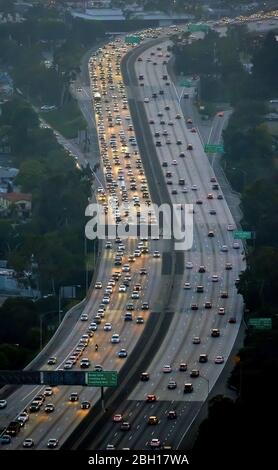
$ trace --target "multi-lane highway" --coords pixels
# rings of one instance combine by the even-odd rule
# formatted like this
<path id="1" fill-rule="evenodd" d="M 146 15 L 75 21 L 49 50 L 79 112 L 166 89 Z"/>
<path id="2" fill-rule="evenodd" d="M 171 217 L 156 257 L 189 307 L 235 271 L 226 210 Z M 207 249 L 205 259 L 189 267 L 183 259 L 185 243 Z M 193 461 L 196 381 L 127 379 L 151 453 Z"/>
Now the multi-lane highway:
<path id="1" fill-rule="evenodd" d="M 150 126 L 153 138 L 149 145 L 156 148 L 156 155 L 150 152 L 148 156 L 156 164 L 162 167 L 165 177 L 163 184 L 167 185 L 173 203 L 194 203 L 194 245 L 186 254 L 183 277 L 175 304 L 175 314 L 168 333 L 148 368 L 150 380 L 143 383 L 138 375 L 138 383 L 128 398 L 116 411 L 130 423 L 130 431 L 122 432 L 118 423 L 107 423 L 92 443 L 92 448 L 105 448 L 110 445 L 116 448 L 146 449 L 153 438 L 158 438 L 161 444 L 178 448 L 184 434 L 221 373 L 236 338 L 241 321 L 242 299 L 237 293 L 235 283 L 239 273 L 244 267 L 241 244 L 234 243 L 233 234 L 235 227 L 233 218 L 221 191 L 212 189 L 215 182 L 215 177 L 203 148 L 198 132 L 194 132 L 194 123 L 191 115 L 183 120 L 177 93 L 167 74 L 167 62 L 170 58 L 167 49 L 167 41 L 149 48 L 137 56 L 135 64 L 133 55 L 126 64 L 126 72 L 129 76 L 129 86 L 134 98 L 144 103 L 145 113 L 144 124 Z M 148 424 L 149 416 L 157 416 L 159 424 L 153 426 Z M 184 393 L 184 383 L 192 383 L 193 393 Z M 145 402 L 148 394 L 155 394 L 158 401 L 150 403 Z M 209 360 L 205 363 L 199 363 L 200 354 L 207 354 Z M 177 419 L 170 420 L 167 413 L 172 410 L 177 412 Z M 211 337 L 212 329 L 219 329 L 220 337 Z M 181 363 L 187 363 L 187 371 L 179 371 Z M 189 377 L 194 369 L 198 369 L 199 377 Z M 223 357 L 223 363 L 215 363 L 217 356 Z M 165 365 L 170 366 L 170 372 L 162 372 Z M 174 381 L 173 389 L 168 389 L 170 381 Z M 205 272 L 200 272 L 201 265 L 205 267 Z M 185 179 L 184 184 L 179 184 L 180 179 Z M 136 71 L 132 76 L 133 65 Z"/>
<path id="2" fill-rule="evenodd" d="M 147 448 L 151 439 L 158 438 L 160 446 L 168 444 L 177 449 L 184 434 L 219 377 L 235 341 L 241 321 L 242 301 L 236 290 L 235 283 L 239 273 L 244 267 L 241 244 L 234 244 L 233 235 L 235 223 L 216 179 L 191 116 L 183 117 L 178 93 L 167 72 L 167 64 L 171 57 L 167 49 L 171 43 L 162 36 L 161 40 L 151 41 L 128 55 L 130 48 L 120 39 L 103 47 L 90 60 L 91 93 L 94 98 L 95 124 L 97 129 L 105 185 L 97 189 L 97 200 L 116 222 L 128 222 L 133 212 L 137 213 L 144 207 L 148 207 L 147 221 L 154 224 L 156 220 L 150 206 L 151 198 L 175 204 L 194 204 L 194 240 L 191 249 L 180 254 L 178 264 L 174 269 L 171 262 L 175 257 L 171 242 L 154 239 L 147 241 L 133 238 L 105 243 L 96 280 L 80 318 L 64 336 L 63 342 L 54 342 L 51 354 L 57 359 L 54 365 L 47 364 L 49 358 L 43 355 L 37 366 L 43 369 L 79 369 L 81 360 L 87 357 L 90 370 L 99 364 L 106 370 L 120 370 L 131 355 L 145 328 L 152 311 L 156 312 L 157 324 L 161 331 L 161 340 L 150 345 L 153 335 L 149 335 L 148 347 L 152 346 L 152 354 L 147 357 L 149 380 L 142 382 L 138 370 L 138 380 L 129 395 L 116 410 L 131 427 L 125 431 L 120 431 L 120 424 L 109 421 L 103 425 L 89 447 L 102 449 L 107 447 L 141 449 Z M 31 403 L 38 394 L 44 394 L 45 388 L 22 386 L 8 397 L 8 405 L 0 414 L 1 427 L 6 425 L 24 410 L 28 411 L 28 420 L 6 449 L 21 449 L 25 438 L 33 439 L 35 449 L 47 448 L 49 438 L 59 439 L 58 449 L 89 412 L 79 405 L 87 400 L 92 408 L 100 396 L 99 390 L 79 387 L 57 387 L 33 413 L 29 412 Z M 165 304 L 171 317 L 164 332 L 159 320 L 159 315 L 166 315 Z M 80 396 L 77 402 L 69 402 L 69 396 L 73 390 Z M 124 321 L 128 303 L 132 316 L 132 321 Z M 54 411 L 46 414 L 44 406 L 48 403 L 54 404 Z M 129 357 L 122 359 L 117 354 L 120 349 L 125 349 Z M 192 393 L 184 393 L 184 383 L 192 384 Z M 120 335 L 120 343 L 111 343 L 112 334 Z M 157 417 L 158 424 L 148 425 L 149 416 Z M 156 395 L 156 400 L 146 404 L 146 395 Z M 207 362 L 198 362 L 201 354 L 207 355 Z M 177 416 L 170 420 L 169 411 L 175 412 Z"/>

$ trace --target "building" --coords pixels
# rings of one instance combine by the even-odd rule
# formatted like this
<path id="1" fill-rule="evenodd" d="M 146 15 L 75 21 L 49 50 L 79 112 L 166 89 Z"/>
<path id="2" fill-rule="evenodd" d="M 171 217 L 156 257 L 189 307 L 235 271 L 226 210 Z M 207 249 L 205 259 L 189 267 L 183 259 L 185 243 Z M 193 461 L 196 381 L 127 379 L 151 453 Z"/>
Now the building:
<path id="1" fill-rule="evenodd" d="M 14 208 L 16 209 L 18 216 L 25 219 L 31 216 L 32 202 L 32 194 L 26 194 L 14 192 L 8 193 L 0 193 L 0 212 L 7 214 Z"/>

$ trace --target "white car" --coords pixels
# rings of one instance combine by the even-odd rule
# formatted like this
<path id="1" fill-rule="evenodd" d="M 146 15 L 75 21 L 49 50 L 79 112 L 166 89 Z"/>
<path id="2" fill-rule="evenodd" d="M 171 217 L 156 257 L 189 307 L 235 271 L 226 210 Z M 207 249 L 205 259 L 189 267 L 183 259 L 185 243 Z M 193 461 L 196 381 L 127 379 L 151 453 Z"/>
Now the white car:
<path id="1" fill-rule="evenodd" d="M 102 287 L 102 282 L 99 281 L 95 283 L 95 289 L 101 289 Z"/>
<path id="2" fill-rule="evenodd" d="M 111 323 L 105 323 L 104 328 L 103 326 L 104 331 L 111 331 L 112 330 L 112 326 Z"/>
<path id="3" fill-rule="evenodd" d="M 227 227 L 227 231 L 233 231 L 234 229 L 234 225 L 232 224 L 228 224 Z"/>
<path id="4" fill-rule="evenodd" d="M 83 321 L 87 321 L 88 319 L 88 315 L 87 314 L 83 314 L 80 316 L 80 320 Z"/>
<path id="5" fill-rule="evenodd" d="M 169 373 L 172 372 L 172 367 L 169 365 L 164 365 L 162 370 L 164 374 L 165 373 Z"/>
<path id="6" fill-rule="evenodd" d="M 150 101 L 148 97 L 145 97 L 144 99 L 144 103 L 149 103 L 149 101 Z"/>
<path id="7" fill-rule="evenodd" d="M 118 289 L 119 292 L 126 292 L 127 290 L 127 286 L 123 284 L 121 284 Z"/>
<path id="8" fill-rule="evenodd" d="M 238 242 L 234 242 L 233 244 L 233 248 L 235 249 L 239 249 L 240 248 L 240 244 Z"/>
<path id="9" fill-rule="evenodd" d="M 216 356 L 215 361 L 214 359 L 215 364 L 220 364 L 224 363 L 224 357 L 219 355 L 220 356 Z"/>
<path id="10" fill-rule="evenodd" d="M 214 282 L 218 282 L 219 278 L 217 274 L 213 274 L 211 279 L 213 283 Z"/>
<path id="11" fill-rule="evenodd" d="M 226 245 L 222 245 L 221 250 L 223 252 L 228 252 L 228 246 Z"/>
<path id="12" fill-rule="evenodd" d="M 195 191 L 197 190 L 197 186 L 196 185 L 192 185 L 191 189 Z"/>
<path id="13" fill-rule="evenodd" d="M 139 296 L 139 292 L 136 291 L 132 293 L 131 298 L 134 299 L 139 299 L 140 295 Z"/>
<path id="14" fill-rule="evenodd" d="M 3 399 L 1 399 L 0 402 L 0 409 L 2 409 L 6 408 L 7 404 L 7 401 Z"/>
<path id="15" fill-rule="evenodd" d="M 119 334 L 113 334 L 111 338 L 111 343 L 118 343 L 120 342 L 120 338 Z"/>
<path id="16" fill-rule="evenodd" d="M 190 282 L 185 282 L 184 285 L 184 289 L 189 290 L 187 289 L 191 289 L 191 285 Z"/>
<path id="17" fill-rule="evenodd" d="M 153 253 L 153 258 L 160 258 L 160 254 L 159 251 L 155 250 Z"/>
<path id="18" fill-rule="evenodd" d="M 172 163 L 172 165 L 177 165 L 177 160 L 173 160 Z"/>
<path id="19" fill-rule="evenodd" d="M 192 269 L 193 267 L 193 263 L 191 261 L 187 261 L 189 262 L 186 262 L 186 268 L 188 269 Z"/>

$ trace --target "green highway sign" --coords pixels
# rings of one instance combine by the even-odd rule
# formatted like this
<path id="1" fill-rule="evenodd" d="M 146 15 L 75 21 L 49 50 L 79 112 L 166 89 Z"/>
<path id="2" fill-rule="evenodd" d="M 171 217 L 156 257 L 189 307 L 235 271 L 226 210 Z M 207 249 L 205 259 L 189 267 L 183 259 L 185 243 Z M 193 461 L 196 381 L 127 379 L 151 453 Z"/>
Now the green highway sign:
<path id="1" fill-rule="evenodd" d="M 272 318 L 253 318 L 248 320 L 248 325 L 256 329 L 261 330 L 267 330 L 272 329 Z"/>
<path id="2" fill-rule="evenodd" d="M 204 149 L 206 153 L 222 153 L 224 152 L 224 148 L 223 144 L 205 144 Z"/>
<path id="3" fill-rule="evenodd" d="M 141 41 L 140 37 L 138 37 L 140 36 L 130 35 L 125 37 L 125 42 L 126 44 L 130 44 L 135 45 L 140 43 Z"/>
<path id="4" fill-rule="evenodd" d="M 89 371 L 91 372 L 86 372 L 86 384 L 87 386 L 98 387 L 112 387 L 117 386 L 118 380 L 118 372 L 116 371 L 100 371 L 102 372 L 94 371 Z"/>
<path id="5" fill-rule="evenodd" d="M 180 85 L 178 86 L 183 87 L 192 87 L 194 86 L 191 81 L 184 79 L 186 80 L 181 81 Z"/>
<path id="6" fill-rule="evenodd" d="M 233 235 L 234 237 L 234 239 L 243 239 L 248 240 L 253 238 L 252 232 L 250 231 L 234 231 Z"/>
<path id="7" fill-rule="evenodd" d="M 188 25 L 188 31 L 191 32 L 197 32 L 201 31 L 206 32 L 209 30 L 209 26 L 206 24 L 199 23 L 195 24 L 192 23 Z"/>

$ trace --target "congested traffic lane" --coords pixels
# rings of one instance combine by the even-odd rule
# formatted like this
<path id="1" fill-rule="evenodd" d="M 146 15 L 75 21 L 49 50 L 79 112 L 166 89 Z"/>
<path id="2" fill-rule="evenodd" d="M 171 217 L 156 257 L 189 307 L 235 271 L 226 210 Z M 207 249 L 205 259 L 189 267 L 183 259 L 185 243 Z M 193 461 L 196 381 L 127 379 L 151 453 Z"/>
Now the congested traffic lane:
<path id="1" fill-rule="evenodd" d="M 147 301 L 151 305 L 156 295 L 159 283 L 160 273 L 160 258 L 153 258 L 151 253 L 141 254 L 130 262 L 129 272 L 132 278 L 126 293 L 120 293 L 116 288 L 112 295 L 107 309 L 105 313 L 105 321 L 109 321 L 113 325 L 110 334 L 98 328 L 85 351 L 84 356 L 88 357 L 92 364 L 101 364 L 104 369 L 114 369 L 119 370 L 124 360 L 117 357 L 116 350 L 124 347 L 130 354 L 144 328 L 144 324 L 137 324 L 133 322 L 124 322 L 123 314 L 134 285 L 140 283 L 141 287 L 140 299 L 134 301 L 136 314 L 141 316 L 146 321 L 148 317 L 148 311 L 141 311 L 140 302 Z M 60 445 L 68 436 L 86 413 L 86 411 L 80 409 L 80 400 L 88 400 L 93 404 L 99 397 L 98 390 L 76 387 L 80 399 L 79 403 L 70 403 L 68 399 L 73 387 L 56 387 L 51 398 L 46 399 L 55 405 L 55 411 L 48 415 L 42 411 L 32 414 L 20 433 L 7 448 L 21 448 L 23 440 L 27 437 L 33 438 L 36 448 L 47 448 L 48 438 L 59 438 Z M 133 254 L 140 240 L 131 238 L 124 245 L 120 267 L 114 267 L 116 248 L 116 244 L 112 244 L 112 248 L 104 250 L 103 261 L 100 265 L 98 279 L 105 287 L 114 271 L 121 271 L 122 265 L 127 264 L 129 255 Z M 1 413 L 4 422 L 8 422 L 16 416 L 21 410 L 25 409 L 36 395 L 43 390 L 39 387 L 21 387 L 10 397 L 8 406 L 4 415 Z M 57 348 L 57 364 L 54 368 L 63 368 L 65 362 L 76 347 L 81 335 L 87 332 L 88 326 L 86 321 L 80 321 L 69 335 L 66 342 Z M 97 289 L 92 292 L 91 297 L 83 312 L 91 320 L 96 313 L 103 296 L 102 289 Z M 108 139 L 112 132 L 105 128 L 101 140 L 101 150 L 107 150 L 108 145 L 103 142 Z M 113 333 L 120 334 L 121 341 L 119 345 L 111 344 L 110 339 Z M 136 176 L 138 183 L 144 178 L 144 171 L 139 166 Z M 129 142 L 125 142 L 126 151 L 134 149 L 135 145 L 130 146 Z M 139 192 L 133 190 L 133 195 L 137 193 L 138 200 L 144 203 Z M 113 154 L 109 148 L 105 157 L 109 159 Z M 120 165 L 124 166 L 123 155 L 119 154 Z M 142 276 L 139 270 L 146 267 L 146 275 Z M 95 352 L 94 343 L 99 343 L 99 349 Z M 106 193 L 102 188 L 99 194 L 100 198 Z M 115 198 L 120 193 L 116 191 L 111 195 Z M 126 112 L 122 117 L 125 124 Z M 122 170 L 127 181 L 126 171 Z M 100 113 L 96 117 L 99 122 Z M 144 246 L 149 245 L 144 241 Z M 128 111 L 126 105 L 124 111 Z M 106 113 L 102 109 L 103 116 Z M 123 126 L 123 132 L 127 128 Z M 128 184 L 127 194 L 130 188 Z M 73 364 L 72 369 L 77 367 Z"/>
<path id="2" fill-rule="evenodd" d="M 232 249 L 233 240 L 232 231 L 227 230 L 228 225 L 234 222 L 225 200 L 207 199 L 208 193 L 219 194 L 211 189 L 210 177 L 215 177 L 203 149 L 197 133 L 190 132 L 183 119 L 175 119 L 180 110 L 175 91 L 173 86 L 165 86 L 161 78 L 166 72 L 166 65 L 156 56 L 157 65 L 153 66 L 152 61 L 147 61 L 151 52 L 156 53 L 155 48 L 142 53 L 142 61 L 136 61 L 136 76 L 144 74 L 145 86 L 140 88 L 141 100 L 148 99 L 145 105 L 148 120 L 156 122 L 151 127 L 161 133 L 166 127 L 172 142 L 156 148 L 160 163 L 167 162 L 168 166 L 165 170 L 172 170 L 173 185 L 167 185 L 171 193 L 173 188 L 178 190 L 177 194 L 170 194 L 175 203 L 194 202 L 194 245 L 186 255 L 186 262 L 192 262 L 192 267 L 185 268 L 183 282 L 191 282 L 191 287 L 180 292 L 175 311 L 175 316 L 166 337 L 149 368 L 150 381 L 145 383 L 140 382 L 129 397 L 130 401 L 125 402 L 118 411 L 123 414 L 125 421 L 130 419 L 131 427 L 129 432 L 121 432 L 116 424 L 108 424 L 98 440 L 93 443 L 93 448 L 105 448 L 109 443 L 117 448 L 128 447 L 137 449 L 145 448 L 147 435 L 158 435 L 163 443 L 169 436 L 169 426 L 185 430 L 216 381 L 223 367 L 221 364 L 214 364 L 214 358 L 219 355 L 227 359 L 236 337 L 241 319 L 242 298 L 237 295 L 234 283 L 239 273 L 244 267 L 241 257 L 242 246 L 238 249 Z M 149 404 L 141 404 L 148 393 L 155 393 L 159 401 L 153 406 L 159 418 L 164 415 L 166 399 L 178 409 L 178 419 L 165 427 L 159 426 L 155 432 L 146 426 L 146 418 L 150 413 Z M 178 371 L 180 362 L 187 362 L 189 372 L 194 368 L 199 368 L 201 376 L 195 379 L 189 378 L 188 372 L 182 373 Z M 184 381 L 193 381 L 194 391 L 191 395 L 182 393 Z M 177 380 L 177 387 L 174 391 L 166 389 L 170 378 Z M 199 364 L 198 359 L 201 353 L 208 353 L 209 361 L 204 364 Z M 173 371 L 169 374 L 162 374 L 163 364 L 171 364 Z M 186 181 L 186 193 L 181 190 L 177 180 L 184 177 Z M 210 336 L 212 328 L 220 328 L 220 338 L 214 338 Z M 229 294 L 228 300 L 220 298 L 220 290 L 226 289 Z M 200 345 L 192 344 L 192 338 L 196 335 L 202 340 Z M 237 325 L 228 323 L 229 316 L 237 316 Z M 204 294 L 197 293 L 195 287 L 200 284 L 204 286 Z M 205 265 L 206 273 L 201 275 L 198 271 L 199 265 Z M 212 301 L 212 308 L 206 310 L 203 306 L 206 301 Z M 232 270 L 225 270 L 225 262 L 232 262 Z M 218 274 L 219 278 L 218 282 L 212 282 L 211 278 L 212 274 Z M 220 306 L 225 308 L 225 315 L 219 315 L 217 311 Z M 177 436 L 171 440 L 171 445 L 175 446 L 179 444 Z M 191 303 L 197 303 L 199 310 L 191 311 Z M 187 151 L 187 143 L 192 143 L 193 151 Z M 224 244 L 228 244 L 228 251 L 220 251 Z M 214 230 L 214 238 L 208 237 L 209 230 Z M 159 89 L 164 89 L 165 95 L 159 95 Z M 152 93 L 157 93 L 158 99 L 152 99 Z M 211 209 L 217 210 L 215 215 L 209 213 Z M 176 141 L 181 139 L 182 145 L 177 146 Z M 185 157 L 178 156 L 181 151 L 185 153 Z M 170 121 L 175 122 L 174 126 L 168 126 Z M 178 165 L 172 165 L 173 160 L 177 160 Z M 202 204 L 196 204 L 197 199 L 202 200 Z M 157 117 L 158 112 L 163 112 L 163 116 Z M 197 190 L 192 190 L 193 185 L 197 185 Z M 166 120 L 165 124 L 161 124 L 159 120 Z M 164 110 L 167 105 L 170 109 Z"/>

